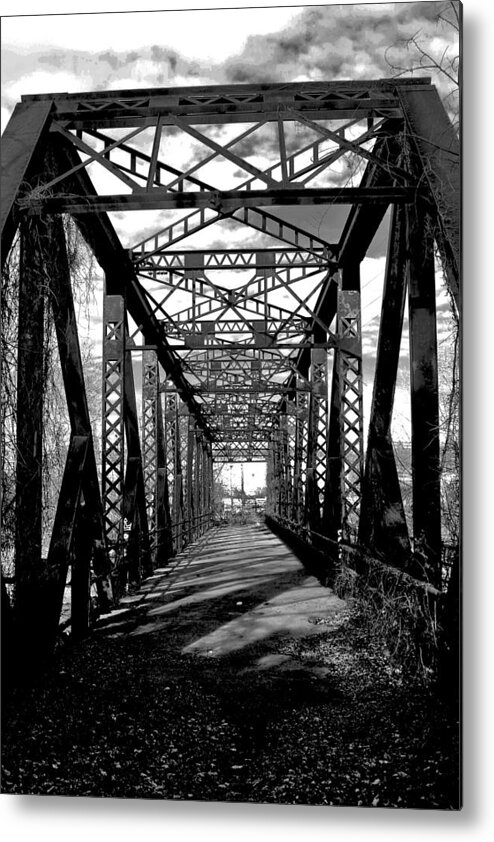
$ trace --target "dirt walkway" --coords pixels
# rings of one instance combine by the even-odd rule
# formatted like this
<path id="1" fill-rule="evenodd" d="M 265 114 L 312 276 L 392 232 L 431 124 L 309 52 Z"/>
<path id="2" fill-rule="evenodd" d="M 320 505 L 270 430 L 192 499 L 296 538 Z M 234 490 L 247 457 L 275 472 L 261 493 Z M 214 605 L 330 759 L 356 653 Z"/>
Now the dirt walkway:
<path id="1" fill-rule="evenodd" d="M 380 654 L 372 651 L 359 629 L 353 626 L 348 608 L 306 572 L 286 546 L 263 526 L 221 529 L 146 582 L 140 593 L 128 597 L 120 610 L 102 618 L 89 641 L 62 648 L 49 671 L 28 691 L 18 691 L 3 714 L 2 791 L 12 793 L 354 806 L 359 805 L 455 809 L 458 804 L 458 725 L 445 708 L 425 690 L 401 684 Z"/>
<path id="2" fill-rule="evenodd" d="M 113 636 L 124 635 L 139 636 L 166 631 L 169 646 L 175 649 L 177 655 L 193 654 L 210 658 L 222 659 L 227 655 L 235 655 L 238 668 L 256 668 L 289 669 L 294 659 L 279 654 L 280 643 L 318 634 L 327 629 L 320 624 L 321 619 L 337 621 L 346 604 L 304 570 L 300 562 L 288 547 L 262 524 L 219 528 L 178 557 L 169 569 L 157 570 L 137 595 L 123 599 L 122 610 L 100 620 L 98 632 Z"/>

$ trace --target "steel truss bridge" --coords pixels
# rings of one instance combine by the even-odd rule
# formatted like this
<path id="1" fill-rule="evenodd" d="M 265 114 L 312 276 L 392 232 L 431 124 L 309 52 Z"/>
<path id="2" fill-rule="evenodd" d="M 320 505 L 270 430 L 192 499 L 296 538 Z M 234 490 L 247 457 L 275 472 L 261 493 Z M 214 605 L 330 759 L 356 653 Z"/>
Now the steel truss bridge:
<path id="1" fill-rule="evenodd" d="M 438 393 L 434 249 L 438 249 L 451 295 L 459 306 L 459 143 L 437 93 L 428 79 L 413 79 L 153 89 L 24 96 L 14 111 L 2 140 L 2 266 L 20 232 L 16 514 L 15 601 L 19 623 L 40 646 L 49 646 L 58 627 L 68 564 L 72 569 L 72 631 L 82 635 L 89 626 L 89 570 L 96 579 L 100 601 L 116 604 L 129 584 L 137 583 L 207 530 L 213 516 L 212 481 L 219 464 L 266 461 L 270 521 L 337 560 L 342 547 L 356 548 L 440 589 L 441 527 L 439 472 Z M 64 229 L 64 216 L 70 214 L 104 273 L 102 466 L 100 484 L 88 410 Z M 52 308 L 71 429 L 66 462 L 47 559 L 41 559 L 43 330 L 45 308 Z M 360 266 L 386 214 L 391 215 L 369 428 L 363 431 L 362 339 Z M 409 314 L 413 535 L 407 527 L 391 437 L 391 424 L 406 295 Z M 153 211 L 153 234 L 123 243 L 115 231 L 127 213 Z M 142 386 L 133 381 L 138 359 L 142 359 Z M 133 231 L 144 231 L 141 218 L 132 216 Z M 320 205 L 317 226 L 310 220 Z"/>

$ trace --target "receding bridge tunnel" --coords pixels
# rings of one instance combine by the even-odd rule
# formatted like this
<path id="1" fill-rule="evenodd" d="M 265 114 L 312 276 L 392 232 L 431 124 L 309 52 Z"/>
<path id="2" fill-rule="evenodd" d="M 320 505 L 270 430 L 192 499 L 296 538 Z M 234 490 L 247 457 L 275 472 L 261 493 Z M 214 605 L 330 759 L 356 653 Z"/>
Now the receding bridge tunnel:
<path id="1" fill-rule="evenodd" d="M 22 96 L 2 136 L 2 594 L 3 790 L 15 793 L 457 809 L 457 725 L 454 705 L 459 663 L 459 532 L 457 343 L 459 319 L 459 147 L 457 134 L 429 78 L 119 90 Z"/>
<path id="2" fill-rule="evenodd" d="M 211 611 L 240 594 L 253 606 L 225 624 L 231 647 L 244 636 L 253 646 L 264 623 L 254 595 L 265 596 L 274 628 L 307 595 L 301 566 L 296 568 L 294 602 L 283 603 L 285 545 L 267 531 L 264 521 L 300 554 L 316 559 L 326 584 L 342 564 L 360 575 L 378 565 L 384 577 L 398 575 L 437 596 L 445 592 L 455 551 L 442 506 L 437 335 L 444 283 L 455 314 L 458 302 L 458 140 L 433 85 L 424 78 L 142 90 L 23 96 L 3 135 L 2 256 L 7 295 L 14 295 L 4 318 L 17 343 L 6 364 L 16 411 L 5 415 L 7 482 L 4 497 L 6 539 L 2 559 L 2 594 L 21 660 L 33 664 L 53 651 L 61 632 L 79 640 L 105 618 L 108 627 L 125 622 L 126 604 L 146 607 L 159 571 L 159 588 L 190 547 L 203 548 L 180 579 L 170 579 L 167 600 L 148 612 L 154 624 L 207 602 Z M 220 646 L 221 634 L 205 627 L 187 646 Z M 397 433 L 404 399 L 410 408 L 405 433 Z M 84 283 L 92 295 L 81 300 Z"/>

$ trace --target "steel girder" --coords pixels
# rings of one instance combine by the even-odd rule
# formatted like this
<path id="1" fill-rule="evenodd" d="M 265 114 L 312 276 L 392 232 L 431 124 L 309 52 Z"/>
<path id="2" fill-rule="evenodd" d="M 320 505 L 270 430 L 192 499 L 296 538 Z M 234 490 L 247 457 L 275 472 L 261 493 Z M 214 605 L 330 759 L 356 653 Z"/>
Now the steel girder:
<path id="1" fill-rule="evenodd" d="M 186 87 L 63 94 L 53 97 L 45 95 L 23 96 L 22 103 L 55 100 L 57 119 L 73 122 L 78 129 L 85 127 L 129 127 L 161 121 L 162 125 L 168 125 L 178 118 L 186 120 L 192 124 L 249 123 L 260 114 L 267 120 L 277 120 L 281 105 L 315 119 L 330 115 L 334 118 L 354 119 L 357 113 L 365 118 L 377 115 L 401 116 L 398 92 L 401 84 L 395 79 L 382 80 L 275 84 Z M 408 79 L 403 82 L 416 88 L 429 87 L 427 79 Z"/>

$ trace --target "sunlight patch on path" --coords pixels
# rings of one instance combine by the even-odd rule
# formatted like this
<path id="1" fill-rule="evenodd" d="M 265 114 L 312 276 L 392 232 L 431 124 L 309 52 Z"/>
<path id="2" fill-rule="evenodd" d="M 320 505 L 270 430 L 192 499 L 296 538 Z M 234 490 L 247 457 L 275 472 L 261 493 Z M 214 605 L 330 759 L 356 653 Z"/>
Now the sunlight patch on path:
<path id="1" fill-rule="evenodd" d="M 157 571 L 140 591 L 140 601 L 135 606 L 133 629 L 129 627 L 129 617 L 121 618 L 121 627 L 112 629 L 115 635 L 127 634 L 132 637 L 167 632 L 167 646 L 184 655 L 195 655 L 206 659 L 238 654 L 245 669 L 292 669 L 295 664 L 291 658 L 280 657 L 280 645 L 288 641 L 321 634 L 328 629 L 327 621 L 335 619 L 346 606 L 329 588 L 321 586 L 314 576 L 308 574 L 290 548 L 262 524 L 215 530 L 210 537 L 185 551 L 170 568 Z"/>
<path id="2" fill-rule="evenodd" d="M 233 652 L 276 635 L 282 634 L 287 637 L 296 638 L 321 633 L 327 629 L 324 625 L 315 625 L 311 620 L 337 613 L 345 607 L 345 603 L 327 589 L 320 586 L 313 577 L 307 577 L 303 583 L 282 593 L 216 629 L 211 633 L 191 643 L 182 650 L 182 654 L 197 654 L 212 657 L 219 657 Z"/>

